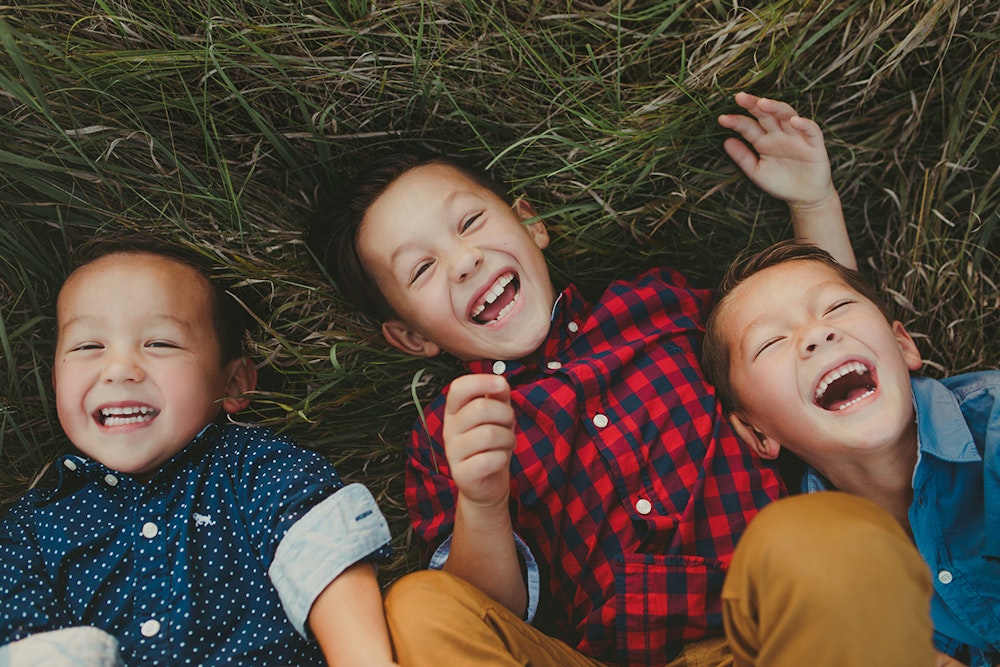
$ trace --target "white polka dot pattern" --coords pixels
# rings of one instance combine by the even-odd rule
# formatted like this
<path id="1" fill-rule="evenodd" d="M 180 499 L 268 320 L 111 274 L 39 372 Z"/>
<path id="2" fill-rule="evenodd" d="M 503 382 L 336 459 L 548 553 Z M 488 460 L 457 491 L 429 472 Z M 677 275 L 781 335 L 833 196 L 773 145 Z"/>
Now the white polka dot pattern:
<path id="1" fill-rule="evenodd" d="M 212 425 L 145 484 L 86 458 L 70 455 L 51 469 L 55 483 L 28 492 L 0 523 L 0 646 L 37 633 L 77 626 L 94 626 L 117 638 L 126 665 L 324 665 L 318 646 L 294 630 L 267 573 L 281 541 L 291 526 L 344 485 L 331 465 L 319 455 L 300 448 L 262 428 Z M 331 544 L 356 537 L 324 531 L 329 544 L 313 539 L 317 552 L 299 555 L 303 579 L 316 576 L 313 561 L 323 563 Z M 361 557 L 381 558 L 389 553 L 388 532 L 378 533 Z M 309 601 L 322 591 L 313 589 Z"/>

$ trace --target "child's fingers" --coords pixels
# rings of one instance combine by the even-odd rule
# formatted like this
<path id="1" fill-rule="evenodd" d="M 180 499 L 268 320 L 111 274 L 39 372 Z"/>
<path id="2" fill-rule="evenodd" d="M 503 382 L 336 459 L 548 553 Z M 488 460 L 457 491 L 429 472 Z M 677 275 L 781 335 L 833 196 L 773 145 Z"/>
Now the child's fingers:
<path id="1" fill-rule="evenodd" d="M 793 116 L 789 121 L 789 125 L 795 130 L 803 135 L 812 143 L 816 143 L 823 144 L 823 136 L 822 131 L 817 123 L 810 119 L 799 116 Z"/>
<path id="2" fill-rule="evenodd" d="M 789 104 L 767 98 L 757 98 L 757 104 L 747 109 L 750 114 L 755 117 L 765 131 L 770 132 L 787 131 L 787 124 L 790 119 L 796 116 L 796 112 Z"/>
<path id="3" fill-rule="evenodd" d="M 761 126 L 756 120 L 748 116 L 736 114 L 726 114 L 719 116 L 718 121 L 721 126 L 736 132 L 742 136 L 746 141 L 752 144 L 758 140 L 765 134 L 765 130 Z"/>
<path id="4" fill-rule="evenodd" d="M 757 166 L 759 159 L 755 152 L 750 149 L 747 145 L 738 139 L 732 137 L 725 140 L 723 144 L 724 150 L 743 172 L 752 178 Z"/>
<path id="5" fill-rule="evenodd" d="M 498 453 L 509 459 L 516 443 L 516 437 L 512 429 L 494 424 L 484 424 L 465 435 L 469 436 L 462 439 L 459 446 L 455 447 L 453 451 L 449 451 L 449 460 L 453 457 L 458 461 L 465 461 L 486 453 Z"/>
<path id="6" fill-rule="evenodd" d="M 759 99 L 756 95 L 741 91 L 737 93 L 734 97 L 736 104 L 741 107 L 748 110 L 756 106 Z"/>
<path id="7" fill-rule="evenodd" d="M 496 425 L 512 430 L 515 422 L 513 409 L 509 402 L 494 398 L 490 396 L 479 396 L 466 403 L 462 409 L 448 416 L 450 430 L 456 434 L 464 433 L 485 425 Z"/>
<path id="8" fill-rule="evenodd" d="M 457 464 L 451 464 L 453 469 L 459 466 L 463 466 L 462 477 L 469 480 L 483 480 L 509 469 L 510 463 L 510 454 L 509 450 L 496 449 L 479 452 Z"/>
<path id="9" fill-rule="evenodd" d="M 508 384 L 504 378 L 500 376 L 485 374 L 471 374 L 457 377 L 449 386 L 446 400 L 445 415 L 455 414 L 461 410 L 471 401 L 480 397 L 489 396 L 499 401 L 509 401 L 510 390 Z"/>
<path id="10" fill-rule="evenodd" d="M 759 98 L 757 104 L 754 108 L 749 110 L 753 114 L 755 110 L 762 115 L 772 117 L 779 120 L 787 120 L 798 115 L 792 106 L 785 102 L 768 98 Z"/>

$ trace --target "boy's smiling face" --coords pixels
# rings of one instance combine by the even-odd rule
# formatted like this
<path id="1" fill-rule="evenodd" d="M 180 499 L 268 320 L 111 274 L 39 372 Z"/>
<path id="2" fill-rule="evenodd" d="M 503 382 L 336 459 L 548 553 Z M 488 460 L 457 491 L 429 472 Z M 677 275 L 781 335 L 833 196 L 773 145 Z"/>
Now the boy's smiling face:
<path id="1" fill-rule="evenodd" d="M 358 238 L 358 254 L 399 318 L 383 324 L 383 332 L 390 343 L 411 354 L 430 356 L 443 349 L 464 360 L 522 358 L 539 348 L 548 332 L 555 295 L 542 251 L 549 241 L 543 222 L 522 223 L 535 215 L 530 205 L 520 200 L 513 206 L 454 167 L 430 163 L 405 172 L 376 199 L 365 215 Z"/>
<path id="2" fill-rule="evenodd" d="M 243 399 L 219 400 L 252 388 L 251 371 L 240 358 L 223 365 L 217 336 L 213 323 L 210 285 L 196 270 L 172 259 L 149 253 L 119 253 L 104 256 L 76 270 L 66 281 L 57 300 L 58 335 L 53 376 L 59 420 L 68 437 L 80 451 L 111 468 L 144 479 L 152 476 L 161 465 L 186 446 L 200 430 L 214 419 L 222 407 L 232 412 L 246 405 Z"/>
<path id="3" fill-rule="evenodd" d="M 817 261 L 795 260 L 768 267 L 739 284 L 723 302 L 718 324 L 730 351 L 730 380 L 740 405 L 731 417 L 738 433 L 764 457 L 773 458 L 783 445 L 822 471 L 848 451 L 877 450 L 915 437 L 909 371 L 919 369 L 921 362 L 915 343 L 899 322 L 890 324 L 877 306 L 847 285 L 834 269 Z"/>

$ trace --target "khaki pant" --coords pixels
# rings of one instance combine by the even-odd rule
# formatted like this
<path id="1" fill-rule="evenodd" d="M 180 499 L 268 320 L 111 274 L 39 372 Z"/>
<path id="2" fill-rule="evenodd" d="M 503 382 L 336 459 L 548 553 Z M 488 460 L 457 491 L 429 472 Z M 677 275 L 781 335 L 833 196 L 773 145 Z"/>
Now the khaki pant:
<path id="1" fill-rule="evenodd" d="M 668 667 L 721 667 L 749 665 L 811 667 L 934 666 L 929 607 L 931 584 L 929 571 L 904 532 L 888 513 L 866 499 L 833 491 L 781 500 L 766 508 L 751 524 L 738 546 L 722 593 L 726 636 L 692 643 Z M 443 572 L 424 571 L 405 576 L 386 592 L 386 613 L 398 661 L 404 667 L 441 667 L 527 665 L 538 667 L 594 667 L 602 664 L 533 628 L 469 584 Z"/>

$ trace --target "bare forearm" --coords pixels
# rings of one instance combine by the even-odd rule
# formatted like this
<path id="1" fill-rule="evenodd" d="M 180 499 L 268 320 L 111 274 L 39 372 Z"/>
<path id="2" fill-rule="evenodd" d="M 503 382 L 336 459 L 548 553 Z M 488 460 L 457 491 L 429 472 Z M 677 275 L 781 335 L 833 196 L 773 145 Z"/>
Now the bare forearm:
<path id="1" fill-rule="evenodd" d="M 857 270 L 857 263 L 847 230 L 839 195 L 834 192 L 820 202 L 806 205 L 789 202 L 789 207 L 795 238 L 800 241 L 814 244 L 827 251 L 843 266 Z"/>
<path id="2" fill-rule="evenodd" d="M 471 583 L 516 614 L 523 616 L 527 605 L 527 592 L 514 540 L 512 523 L 505 503 L 499 506 L 484 507 L 465 501 L 460 494 L 456 513 L 455 528 L 448 558 L 444 570 Z"/>
<path id="3" fill-rule="evenodd" d="M 326 587 L 314 603 L 308 618 L 309 627 L 318 642 L 328 664 L 334 667 L 368 667 L 393 665 L 392 651 L 383 609 L 381 592 L 375 574 L 374 567 L 368 563 L 358 563 L 347 569 Z"/>

